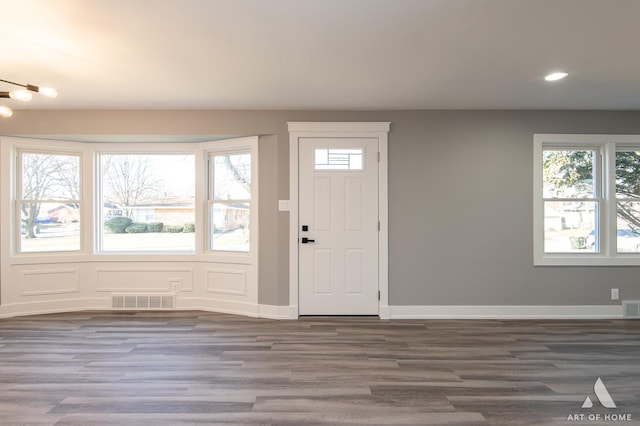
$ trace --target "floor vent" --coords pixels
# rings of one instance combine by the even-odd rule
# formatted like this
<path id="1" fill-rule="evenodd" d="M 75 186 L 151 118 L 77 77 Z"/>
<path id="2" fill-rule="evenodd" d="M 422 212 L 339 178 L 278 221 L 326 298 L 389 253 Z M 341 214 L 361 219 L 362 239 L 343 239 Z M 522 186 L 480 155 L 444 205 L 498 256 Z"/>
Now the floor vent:
<path id="1" fill-rule="evenodd" d="M 171 309 L 175 308 L 175 295 L 171 294 L 154 294 L 152 295 L 112 295 L 112 308 L 119 309 L 127 309 L 142 310 L 147 309 L 152 310 L 167 309 Z"/>
<path id="2" fill-rule="evenodd" d="M 623 317 L 630 319 L 640 319 L 640 301 L 622 301 L 623 311 Z"/>

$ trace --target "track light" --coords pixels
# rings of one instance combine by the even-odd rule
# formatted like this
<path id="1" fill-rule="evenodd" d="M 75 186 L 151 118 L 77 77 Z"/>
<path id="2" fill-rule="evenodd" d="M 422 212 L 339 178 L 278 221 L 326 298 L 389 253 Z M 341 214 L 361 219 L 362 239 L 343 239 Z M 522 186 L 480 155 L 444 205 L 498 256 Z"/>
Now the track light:
<path id="1" fill-rule="evenodd" d="M 32 98 L 32 92 L 39 93 L 47 97 L 54 98 L 57 96 L 57 92 L 54 88 L 48 87 L 41 87 L 29 84 L 22 84 L 6 80 L 0 79 L 1 82 L 25 88 L 11 91 L 0 91 L 0 98 L 9 98 L 22 101 L 30 101 Z M 5 106 L 0 106 L 0 116 L 7 118 L 12 115 L 12 110 Z"/>

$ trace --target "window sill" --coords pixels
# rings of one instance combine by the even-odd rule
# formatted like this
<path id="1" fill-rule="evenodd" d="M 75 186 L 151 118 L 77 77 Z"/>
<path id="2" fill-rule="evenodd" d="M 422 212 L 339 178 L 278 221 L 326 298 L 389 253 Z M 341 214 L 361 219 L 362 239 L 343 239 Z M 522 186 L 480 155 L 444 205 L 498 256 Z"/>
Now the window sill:
<path id="1" fill-rule="evenodd" d="M 606 256 L 596 254 L 592 255 L 585 254 L 574 256 L 563 254 L 558 255 L 546 255 L 534 258 L 534 266 L 640 266 L 640 254 L 621 255 L 614 257 L 604 257 Z"/>
<path id="2" fill-rule="evenodd" d="M 104 253 L 96 254 L 76 253 L 26 254 L 14 255 L 9 258 L 9 265 L 16 265 L 51 264 L 74 263 L 110 263 L 114 262 L 123 263 L 140 263 L 144 262 L 151 263 L 209 263 L 252 264 L 254 257 L 249 255 L 236 255 L 204 253 L 197 254 L 193 252 L 160 252 L 156 253 L 144 252 L 126 253 L 120 252 L 118 253 Z"/>

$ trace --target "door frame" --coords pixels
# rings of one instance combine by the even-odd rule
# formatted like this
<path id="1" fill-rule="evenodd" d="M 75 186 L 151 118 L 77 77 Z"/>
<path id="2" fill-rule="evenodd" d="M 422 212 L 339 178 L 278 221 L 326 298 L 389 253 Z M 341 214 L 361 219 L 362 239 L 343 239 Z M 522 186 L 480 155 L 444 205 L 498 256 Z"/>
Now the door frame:
<path id="1" fill-rule="evenodd" d="M 378 216 L 380 223 L 380 229 L 378 233 L 378 287 L 380 294 L 378 305 L 378 314 L 381 319 L 388 319 L 390 315 L 388 300 L 388 135 L 390 128 L 390 122 L 288 122 L 290 160 L 289 234 L 289 319 L 296 319 L 299 315 L 299 247 L 298 239 L 299 225 L 299 144 L 301 138 L 378 138 L 379 159 L 378 166 Z"/>

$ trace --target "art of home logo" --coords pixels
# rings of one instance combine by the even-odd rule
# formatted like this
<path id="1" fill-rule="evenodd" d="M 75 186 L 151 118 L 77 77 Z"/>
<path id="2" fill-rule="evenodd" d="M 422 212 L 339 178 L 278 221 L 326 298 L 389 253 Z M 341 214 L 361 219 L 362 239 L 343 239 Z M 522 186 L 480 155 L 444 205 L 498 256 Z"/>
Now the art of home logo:
<path id="1" fill-rule="evenodd" d="M 631 414 L 625 413 L 619 413 L 611 411 L 608 411 L 603 413 L 595 412 L 569 414 L 566 420 L 571 422 L 582 421 L 628 422 L 632 421 Z M 598 377 L 594 384 L 593 391 L 594 389 L 595 396 L 600 405 L 608 410 L 613 410 L 617 408 L 615 403 L 604 383 L 600 377 Z M 584 410 L 588 410 L 594 408 L 594 403 L 591 397 L 587 395 L 581 407 Z"/>

